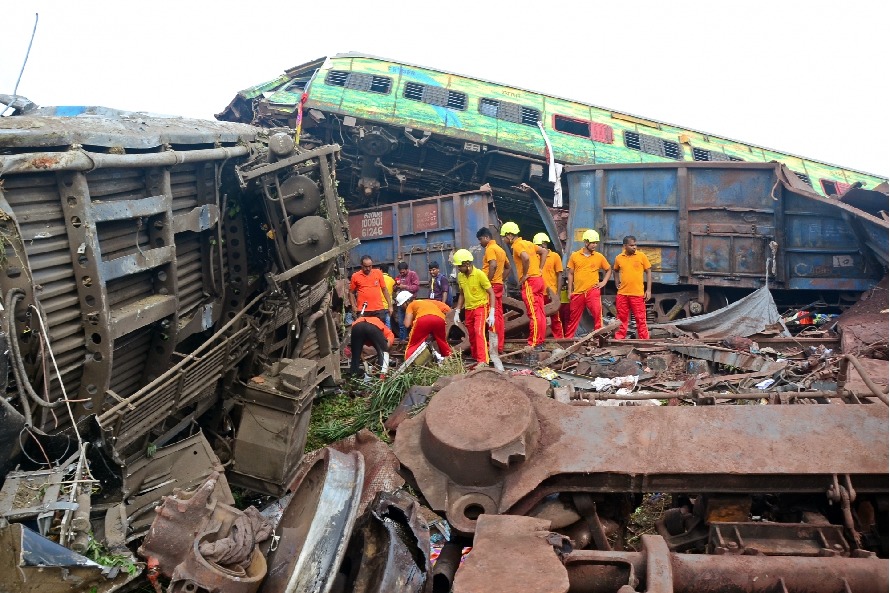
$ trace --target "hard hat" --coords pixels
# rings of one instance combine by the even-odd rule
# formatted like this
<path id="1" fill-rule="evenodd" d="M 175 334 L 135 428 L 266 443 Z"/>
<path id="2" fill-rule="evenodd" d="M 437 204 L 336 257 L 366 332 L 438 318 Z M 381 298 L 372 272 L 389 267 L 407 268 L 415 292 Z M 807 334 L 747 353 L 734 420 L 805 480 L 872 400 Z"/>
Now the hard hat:
<path id="1" fill-rule="evenodd" d="M 413 297 L 412 293 L 406 290 L 403 290 L 398 293 L 395 300 L 397 305 L 400 306 L 404 305 L 409 299 Z"/>
<path id="2" fill-rule="evenodd" d="M 473 255 L 469 250 L 465 249 L 458 249 L 454 254 L 452 260 L 454 265 L 458 266 L 465 262 L 473 262 Z"/>
<path id="3" fill-rule="evenodd" d="M 551 242 L 549 236 L 545 233 L 541 232 L 536 234 L 533 238 L 533 243 L 536 245 L 540 245 L 545 242 L 549 243 Z"/>
<path id="4" fill-rule="evenodd" d="M 509 233 L 510 234 L 519 235 L 520 230 L 517 224 L 513 222 L 505 222 L 502 226 L 500 230 L 501 237 Z"/>
<path id="5" fill-rule="evenodd" d="M 582 239 L 591 242 L 600 242 L 600 237 L 597 231 L 592 229 L 589 229 L 583 232 Z"/>

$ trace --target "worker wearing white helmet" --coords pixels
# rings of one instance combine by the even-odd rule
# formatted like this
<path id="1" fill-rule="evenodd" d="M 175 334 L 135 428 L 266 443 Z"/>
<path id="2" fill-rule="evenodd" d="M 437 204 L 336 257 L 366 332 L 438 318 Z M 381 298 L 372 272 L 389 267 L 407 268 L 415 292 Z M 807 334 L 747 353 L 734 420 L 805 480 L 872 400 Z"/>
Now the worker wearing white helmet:
<path id="1" fill-rule="evenodd" d="M 551 250 L 552 243 L 548 235 L 542 232 L 536 234 L 533 238 L 533 243 L 546 249 L 547 253 L 542 266 L 542 275 L 547 293 L 545 297 L 545 305 L 559 299 L 559 293 L 562 283 L 562 275 L 564 270 L 561 257 L 555 252 Z M 564 337 L 564 329 L 558 310 L 550 319 L 550 326 L 553 337 L 558 339 Z"/>
<path id="2" fill-rule="evenodd" d="M 566 330 L 566 337 L 573 338 L 585 309 L 589 311 L 594 320 L 594 330 L 602 327 L 601 289 L 605 286 L 612 274 L 611 267 L 606 259 L 597 249 L 600 239 L 598 232 L 592 229 L 586 229 L 582 235 L 584 247 L 572 253 L 568 262 L 568 290 L 570 297 L 570 315 L 569 324 Z M 600 278 L 600 270 L 605 271 L 605 278 Z"/>
<path id="3" fill-rule="evenodd" d="M 502 226 L 500 232 L 506 243 L 511 249 L 520 287 L 521 294 L 529 320 L 529 331 L 528 346 L 537 347 L 542 345 L 545 339 L 546 323 L 544 312 L 544 304 L 545 286 L 541 272 L 541 266 L 546 255 L 545 250 L 529 241 L 522 239 L 518 225 L 514 222 L 505 222 Z"/>
<path id="4" fill-rule="evenodd" d="M 404 321 L 404 326 L 409 329 L 408 342 L 405 353 L 406 361 L 430 336 L 435 339 L 440 354 L 444 357 L 450 356 L 451 350 L 446 337 L 446 314 L 452 310 L 448 305 L 437 299 L 430 298 L 418 299 L 410 292 L 406 290 L 398 293 L 396 297 L 397 306 L 405 308 Z"/>
<path id="5" fill-rule="evenodd" d="M 460 323 L 460 309 L 465 307 L 465 322 L 472 356 L 479 364 L 488 364 L 490 360 L 487 333 L 490 326 L 493 330 L 494 322 L 494 311 L 491 306 L 495 299 L 491 283 L 485 273 L 473 265 L 473 256 L 467 249 L 459 249 L 454 254 L 452 260 L 459 272 L 458 277 L 459 295 L 454 318 L 456 323 Z"/>

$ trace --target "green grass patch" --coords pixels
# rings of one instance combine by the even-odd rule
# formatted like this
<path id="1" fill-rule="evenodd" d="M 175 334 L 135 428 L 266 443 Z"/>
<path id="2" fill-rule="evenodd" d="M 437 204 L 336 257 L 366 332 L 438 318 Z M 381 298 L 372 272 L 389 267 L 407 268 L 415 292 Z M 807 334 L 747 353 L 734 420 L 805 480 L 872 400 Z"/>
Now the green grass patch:
<path id="1" fill-rule="evenodd" d="M 385 442 L 390 441 L 382 424 L 395 409 L 412 386 L 431 386 L 442 376 L 462 374 L 466 372 L 463 362 L 457 355 L 446 359 L 441 365 L 410 367 L 400 375 L 382 380 L 372 378 L 366 381 L 353 379 L 346 381 L 339 391 L 316 400 L 313 407 L 305 451 L 312 451 L 353 434 L 364 428 L 370 429 Z"/>

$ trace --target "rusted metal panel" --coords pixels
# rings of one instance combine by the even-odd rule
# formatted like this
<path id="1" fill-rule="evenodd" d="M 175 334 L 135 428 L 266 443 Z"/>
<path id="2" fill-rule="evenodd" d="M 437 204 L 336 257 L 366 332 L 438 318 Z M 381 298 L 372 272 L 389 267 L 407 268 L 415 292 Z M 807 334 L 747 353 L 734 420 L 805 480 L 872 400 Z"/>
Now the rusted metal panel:
<path id="1" fill-rule="evenodd" d="M 569 577 L 551 543 L 550 521 L 528 517 L 508 517 L 484 515 L 479 518 L 472 554 L 462 569 L 457 572 L 454 582 L 453 593 L 492 593 L 500 591 L 533 591 L 537 593 L 567 593 L 569 589 Z M 520 550 L 516 557 L 505 562 L 505 554 L 511 557 L 509 550 Z"/>
<path id="2" fill-rule="evenodd" d="M 769 281 L 777 288 L 804 289 L 867 290 L 880 277 L 881 271 L 862 257 L 858 240 L 836 204 L 788 181 L 789 174 L 780 163 L 677 163 L 630 165 L 587 165 L 566 168 L 571 202 L 568 230 L 570 251 L 581 248 L 581 234 L 588 228 L 596 229 L 602 237 L 601 250 L 611 262 L 621 250 L 622 237 L 633 234 L 653 265 L 653 281 L 665 284 L 690 284 L 755 288 L 764 285 L 769 242 L 775 240 L 779 244 L 778 268 Z"/>
<path id="3" fill-rule="evenodd" d="M 356 452 L 345 454 L 326 447 L 304 462 L 290 489 L 294 492 L 275 530 L 275 536 L 280 537 L 276 549 L 268 557 L 269 574 L 263 585 L 263 593 L 281 593 L 287 591 L 316 591 L 326 593 L 331 590 L 340 564 L 345 554 L 350 534 L 355 523 L 363 483 L 364 467 L 362 456 Z M 310 509 L 314 515 L 307 515 Z"/>
<path id="4" fill-rule="evenodd" d="M 456 529 L 472 533 L 479 512 L 524 514 L 548 494 L 581 489 L 588 492 L 775 492 L 824 493 L 835 475 L 849 474 L 860 492 L 885 492 L 888 469 L 887 408 L 879 405 L 816 406 L 735 406 L 583 408 L 567 406 L 529 391 L 522 384 L 486 368 L 461 378 L 440 390 L 421 414 L 400 424 L 394 448 L 402 464 L 410 469 L 432 507 L 445 512 Z M 806 442 L 803 449 L 788 446 L 796 442 Z"/>

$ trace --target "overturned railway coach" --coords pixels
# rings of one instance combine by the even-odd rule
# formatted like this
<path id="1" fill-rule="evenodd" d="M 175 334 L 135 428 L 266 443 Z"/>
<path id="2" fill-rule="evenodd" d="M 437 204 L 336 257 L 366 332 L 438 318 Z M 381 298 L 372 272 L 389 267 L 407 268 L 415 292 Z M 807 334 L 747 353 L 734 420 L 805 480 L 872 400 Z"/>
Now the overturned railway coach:
<path id="1" fill-rule="evenodd" d="M 498 210 L 505 219 L 535 220 L 537 214 L 516 186 L 526 182 L 546 197 L 552 195 L 553 185 L 549 180 L 548 151 L 559 164 L 665 163 L 731 161 L 783 163 L 811 190 L 821 195 L 840 195 L 856 183 L 870 189 L 886 178 L 593 105 L 471 77 L 356 53 L 345 53 L 293 67 L 278 78 L 242 91 L 217 118 L 266 125 L 302 125 L 304 143 L 342 143 L 345 157 L 340 167 L 341 191 L 351 207 L 364 207 L 387 201 L 472 190 L 487 182 L 493 186 Z"/>
<path id="2" fill-rule="evenodd" d="M 339 377 L 338 336 L 330 306 L 333 263 L 353 246 L 335 188 L 336 145 L 300 152 L 288 134 L 272 135 L 252 126 L 89 109 L 72 118 L 36 113 L 0 119 L 0 286 L 3 296 L 2 322 L 8 344 L 9 382 L 3 377 L 11 406 L 4 406 L 5 428 L 26 426 L 44 435 L 71 432 L 72 419 L 121 465 L 167 443 L 213 409 L 207 428 L 236 436 L 229 479 L 259 491 L 278 491 L 302 454 L 303 442 L 285 442 L 289 423 L 306 422 L 316 385 Z M 298 359 L 300 372 L 289 380 L 290 389 L 270 394 L 248 387 L 245 381 Z M 281 431 L 281 439 L 258 438 L 240 418 L 261 416 Z M 28 438 L 3 442 L 3 462 L 14 457 Z M 257 452 L 269 464 L 256 463 Z"/>

